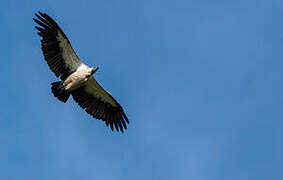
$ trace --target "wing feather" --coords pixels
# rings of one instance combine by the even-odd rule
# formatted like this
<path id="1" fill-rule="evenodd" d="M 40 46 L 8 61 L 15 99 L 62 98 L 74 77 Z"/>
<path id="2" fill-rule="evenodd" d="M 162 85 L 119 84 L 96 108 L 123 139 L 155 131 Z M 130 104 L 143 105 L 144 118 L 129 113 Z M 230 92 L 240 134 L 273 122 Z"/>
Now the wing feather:
<path id="1" fill-rule="evenodd" d="M 128 129 L 126 123 L 130 124 L 129 123 L 128 119 L 123 109 L 120 105 L 111 95 L 111 94 L 106 91 L 98 84 L 96 80 L 92 77 L 85 85 L 77 89 L 72 92 L 72 95 L 74 99 L 78 104 L 81 108 L 85 109 L 86 112 L 96 118 L 101 120 L 105 122 L 106 126 L 110 126 L 111 130 L 121 131 L 123 134 L 124 130 L 124 129 Z"/>
<path id="2" fill-rule="evenodd" d="M 43 52 L 44 57 L 51 70 L 55 73 L 56 76 L 64 80 L 82 64 L 72 47 L 70 42 L 65 34 L 59 26 L 51 17 L 44 13 L 39 12 L 34 15 L 37 17 L 32 19 L 40 26 L 34 26 L 38 31 L 38 35 L 42 37 L 41 44 L 41 48 Z"/>

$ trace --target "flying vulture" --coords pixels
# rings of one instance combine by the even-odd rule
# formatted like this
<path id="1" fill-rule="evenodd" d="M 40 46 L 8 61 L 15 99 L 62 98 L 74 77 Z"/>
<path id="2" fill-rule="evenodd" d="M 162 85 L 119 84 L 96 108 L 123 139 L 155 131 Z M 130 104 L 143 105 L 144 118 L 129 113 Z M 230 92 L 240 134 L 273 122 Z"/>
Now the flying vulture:
<path id="1" fill-rule="evenodd" d="M 118 131 L 124 132 L 127 127 L 126 123 L 129 123 L 128 119 L 122 107 L 104 88 L 100 86 L 93 76 L 93 75 L 98 69 L 98 67 L 91 68 L 82 62 L 80 60 L 73 49 L 70 42 L 64 32 L 52 18 L 46 14 L 39 11 L 38 13 L 35 13 L 36 18 L 32 19 L 40 26 L 34 26 L 38 31 L 38 35 L 42 37 L 41 42 L 41 48 L 45 59 L 49 67 L 61 81 L 53 82 L 51 85 L 51 90 L 55 97 L 65 103 L 71 95 L 81 108 L 85 109 L 86 112 L 95 118 L 105 122 L 106 126 L 110 126 L 112 132 L 114 128 Z"/>

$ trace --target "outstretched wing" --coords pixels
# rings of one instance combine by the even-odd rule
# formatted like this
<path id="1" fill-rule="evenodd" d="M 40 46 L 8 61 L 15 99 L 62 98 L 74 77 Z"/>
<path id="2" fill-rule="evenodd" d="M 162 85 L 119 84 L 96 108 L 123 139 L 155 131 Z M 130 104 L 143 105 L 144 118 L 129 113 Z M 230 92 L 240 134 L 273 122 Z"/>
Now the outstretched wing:
<path id="1" fill-rule="evenodd" d="M 117 131 L 125 132 L 124 131 L 124 129 L 127 129 L 126 123 L 130 124 L 129 123 L 128 119 L 122 108 L 118 102 L 111 96 L 111 94 L 104 90 L 92 76 L 91 79 L 89 79 L 85 85 L 72 92 L 72 95 L 74 99 L 79 105 L 81 107 L 89 114 L 93 116 L 94 118 L 99 119 L 105 121 L 106 125 L 111 127 L 111 128 L 113 132 L 114 126 Z"/>
<path id="2" fill-rule="evenodd" d="M 77 56 L 72 47 L 70 42 L 62 30 L 52 18 L 46 14 L 39 11 L 37 15 L 37 13 L 34 15 L 38 18 L 32 18 L 39 26 L 34 26 L 38 31 L 38 35 L 42 37 L 41 44 L 41 48 L 43 52 L 44 57 L 51 70 L 55 73 L 56 76 L 64 80 L 82 64 L 82 63 Z"/>

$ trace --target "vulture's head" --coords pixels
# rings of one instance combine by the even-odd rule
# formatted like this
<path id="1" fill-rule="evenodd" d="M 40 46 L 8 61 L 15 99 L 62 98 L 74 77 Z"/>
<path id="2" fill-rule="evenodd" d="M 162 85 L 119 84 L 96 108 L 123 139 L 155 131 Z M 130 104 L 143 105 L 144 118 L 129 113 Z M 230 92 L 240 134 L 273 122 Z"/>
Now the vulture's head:
<path id="1" fill-rule="evenodd" d="M 88 76 L 86 76 L 88 80 L 89 78 L 100 68 L 96 66 L 96 67 L 91 68 L 91 69 L 87 75 Z"/>
<path id="2" fill-rule="evenodd" d="M 93 67 L 91 70 L 91 75 L 92 75 L 100 68 L 96 66 L 97 67 Z"/>

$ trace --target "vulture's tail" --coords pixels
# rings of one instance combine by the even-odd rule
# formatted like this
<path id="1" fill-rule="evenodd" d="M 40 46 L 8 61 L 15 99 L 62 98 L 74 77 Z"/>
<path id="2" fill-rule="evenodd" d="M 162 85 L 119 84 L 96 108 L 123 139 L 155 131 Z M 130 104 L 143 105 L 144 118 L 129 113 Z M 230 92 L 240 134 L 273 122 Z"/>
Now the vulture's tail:
<path id="1" fill-rule="evenodd" d="M 61 101 L 65 103 L 68 99 L 70 95 L 70 93 L 65 90 L 61 83 L 61 81 L 57 81 L 59 82 L 54 82 L 51 84 L 52 86 L 51 88 L 52 92 L 54 95 L 56 97 Z"/>

